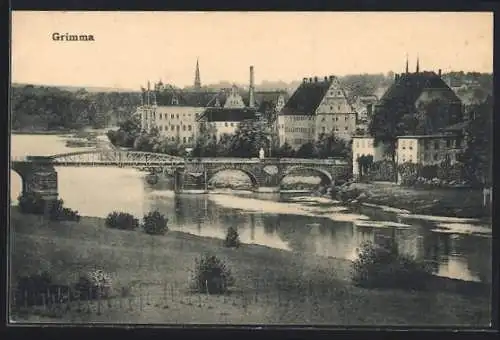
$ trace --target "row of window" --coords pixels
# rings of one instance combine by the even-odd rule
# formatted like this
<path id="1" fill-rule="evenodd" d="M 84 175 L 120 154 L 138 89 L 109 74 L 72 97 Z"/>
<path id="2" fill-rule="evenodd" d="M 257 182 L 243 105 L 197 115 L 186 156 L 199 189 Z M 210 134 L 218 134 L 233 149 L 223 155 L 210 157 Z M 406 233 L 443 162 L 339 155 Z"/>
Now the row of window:
<path id="1" fill-rule="evenodd" d="M 194 139 L 192 138 L 194 137 L 183 137 L 182 139 L 183 143 L 192 143 Z M 179 140 L 180 142 L 180 138 L 178 137 L 173 136 L 169 139 L 172 141 L 176 141 Z"/>
<path id="2" fill-rule="evenodd" d="M 190 125 L 182 125 L 182 130 L 185 131 L 192 131 L 192 126 Z M 177 130 L 175 131 L 180 131 L 180 125 L 171 125 L 170 128 L 171 131 Z M 161 125 L 159 126 L 158 127 L 159 131 L 169 131 L 169 129 L 167 125 L 163 126 Z"/>
<path id="3" fill-rule="evenodd" d="M 339 121 L 339 119 L 338 115 L 335 115 L 335 117 L 332 115 L 331 117 L 333 122 L 333 120 L 338 121 Z M 326 121 L 326 117 L 324 115 L 321 120 L 321 122 L 325 122 Z M 349 119 L 348 115 L 345 115 L 344 118 L 345 121 L 348 121 L 348 117 Z"/>
<path id="4" fill-rule="evenodd" d="M 360 148 L 364 148 L 366 144 L 366 147 L 372 147 L 373 145 L 373 140 L 357 140 L 355 143 L 355 147 L 357 148 L 362 147 Z"/>
<path id="5" fill-rule="evenodd" d="M 164 119 L 168 119 L 168 115 L 166 112 L 165 114 L 159 113 L 159 118 L 160 120 Z M 180 115 L 178 114 L 170 114 L 170 118 L 173 119 L 179 119 L 180 117 Z M 191 113 L 187 113 L 187 117 L 191 117 Z M 186 113 L 183 113 L 182 116 L 184 118 L 186 117 Z M 198 113 L 195 113 L 195 118 L 198 118 Z M 153 114 L 153 118 L 156 118 L 155 115 L 154 111 Z"/>
<path id="6" fill-rule="evenodd" d="M 311 128 L 296 127 L 292 128 L 287 127 L 285 128 L 285 132 L 289 132 L 292 133 L 296 132 L 305 133 L 313 133 L 315 129 Z M 281 127 L 283 128 L 283 126 Z"/>

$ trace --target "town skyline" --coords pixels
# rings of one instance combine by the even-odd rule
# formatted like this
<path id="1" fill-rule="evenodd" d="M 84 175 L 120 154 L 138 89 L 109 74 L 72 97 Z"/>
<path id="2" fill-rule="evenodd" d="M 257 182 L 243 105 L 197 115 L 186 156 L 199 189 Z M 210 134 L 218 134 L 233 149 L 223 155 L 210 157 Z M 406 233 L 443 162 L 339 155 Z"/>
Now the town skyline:
<path id="1" fill-rule="evenodd" d="M 255 67 L 255 83 L 258 87 L 264 82 L 280 82 L 289 83 L 301 81 L 303 77 L 343 76 L 353 74 L 383 74 L 404 72 L 407 57 L 412 72 L 419 58 L 421 70 L 449 72 L 454 71 L 491 73 L 493 56 L 493 17 L 491 13 L 287 13 L 239 12 L 227 13 L 179 12 L 173 13 L 41 12 L 14 12 L 12 14 L 12 82 L 64 86 L 94 86 L 136 90 L 147 84 L 160 81 L 182 87 L 193 85 L 196 61 L 199 60 L 202 86 L 224 82 L 247 84 L 249 80 L 249 65 Z M 65 33 L 92 34 L 96 41 L 53 41 L 50 35 L 54 32 Z M 180 34 L 171 33 L 180 28 Z"/>

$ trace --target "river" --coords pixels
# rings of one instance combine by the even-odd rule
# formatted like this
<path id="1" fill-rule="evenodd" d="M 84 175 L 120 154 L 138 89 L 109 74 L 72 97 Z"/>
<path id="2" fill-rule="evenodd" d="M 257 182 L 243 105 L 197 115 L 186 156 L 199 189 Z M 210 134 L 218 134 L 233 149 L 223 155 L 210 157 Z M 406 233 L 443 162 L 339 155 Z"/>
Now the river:
<path id="1" fill-rule="evenodd" d="M 229 225 L 237 227 L 242 243 L 253 243 L 296 252 L 311 253 L 330 257 L 352 259 L 356 256 L 356 248 L 365 240 L 377 241 L 384 237 L 394 237 L 401 251 L 432 263 L 435 275 L 471 281 L 491 282 L 491 228 L 478 222 L 447 218 L 438 219 L 410 216 L 403 216 L 371 207 L 347 208 L 328 200 L 305 196 L 301 194 L 262 194 L 227 192 L 196 195 L 192 194 L 175 195 L 163 182 L 151 186 L 145 180 L 145 174 L 133 169 L 77 167 L 62 167 L 58 170 L 59 193 L 66 206 L 79 211 L 81 215 L 105 217 L 111 211 L 125 211 L 140 217 L 146 212 L 157 209 L 167 216 L 169 228 L 202 236 L 223 238 Z M 11 157 L 31 155 L 46 155 L 76 151 L 76 149 L 65 147 L 65 135 L 12 135 Z M 11 170 L 11 200 L 14 205 L 21 190 L 21 178 Z"/>

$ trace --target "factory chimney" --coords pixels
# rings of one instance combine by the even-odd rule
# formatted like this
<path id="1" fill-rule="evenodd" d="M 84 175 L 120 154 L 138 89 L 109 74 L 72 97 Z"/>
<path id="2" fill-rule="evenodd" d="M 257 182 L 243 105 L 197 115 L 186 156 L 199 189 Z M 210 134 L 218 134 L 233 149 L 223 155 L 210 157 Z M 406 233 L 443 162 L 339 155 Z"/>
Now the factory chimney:
<path id="1" fill-rule="evenodd" d="M 249 96 L 249 106 L 250 108 L 254 108 L 255 107 L 254 90 L 254 67 L 252 66 L 250 66 L 250 77 Z"/>

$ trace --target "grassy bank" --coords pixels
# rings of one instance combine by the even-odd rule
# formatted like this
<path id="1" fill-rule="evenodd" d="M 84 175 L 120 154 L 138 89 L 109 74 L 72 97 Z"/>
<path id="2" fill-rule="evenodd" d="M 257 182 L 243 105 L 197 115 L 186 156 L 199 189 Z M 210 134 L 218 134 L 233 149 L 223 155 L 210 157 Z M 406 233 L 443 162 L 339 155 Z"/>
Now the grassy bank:
<path id="1" fill-rule="evenodd" d="M 460 188 L 448 188 L 424 189 L 408 188 L 390 183 L 353 183 L 349 189 L 357 189 L 367 195 L 363 197 L 362 202 L 393 207 L 393 208 L 404 209 L 416 214 L 427 215 L 434 215 L 467 218 L 487 218 L 490 214 L 490 210 L 482 207 L 483 199 L 482 191 L 478 189 Z"/>
<path id="2" fill-rule="evenodd" d="M 76 273 L 98 267 L 113 274 L 115 286 L 130 288 L 142 301 L 109 301 L 114 307 L 103 307 L 102 313 L 67 311 L 57 318 L 28 310 L 25 314 L 17 314 L 16 320 L 74 322 L 163 323 L 263 323 L 359 325 L 485 325 L 489 323 L 489 295 L 466 295 L 437 289 L 425 292 L 410 292 L 399 290 L 361 289 L 350 284 L 350 261 L 287 252 L 256 245 L 244 245 L 239 249 L 223 248 L 221 240 L 200 237 L 172 231 L 163 236 L 152 237 L 139 231 L 129 232 L 105 228 L 103 219 L 85 217 L 79 222 L 47 222 L 38 216 L 20 215 L 14 207 L 12 213 L 12 279 L 47 269 L 61 285 L 74 282 Z M 194 295 L 188 291 L 188 277 L 196 258 L 204 253 L 212 253 L 226 261 L 236 280 L 236 284 L 229 296 Z M 137 282 L 142 284 L 141 293 L 137 292 Z M 167 283 L 172 293 L 165 293 Z"/>

